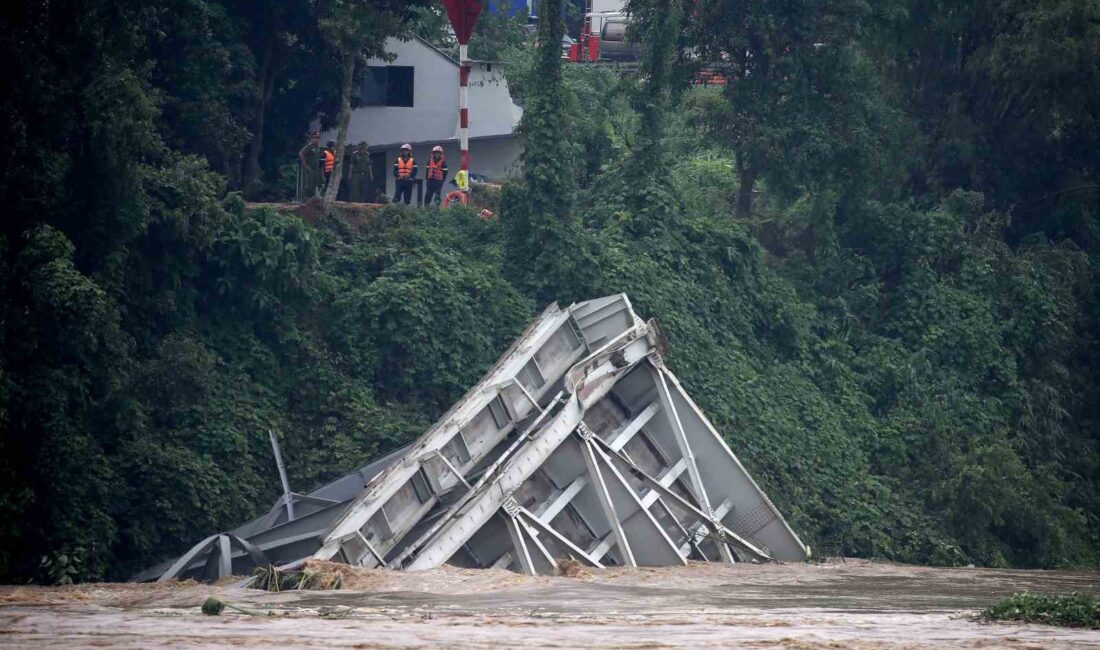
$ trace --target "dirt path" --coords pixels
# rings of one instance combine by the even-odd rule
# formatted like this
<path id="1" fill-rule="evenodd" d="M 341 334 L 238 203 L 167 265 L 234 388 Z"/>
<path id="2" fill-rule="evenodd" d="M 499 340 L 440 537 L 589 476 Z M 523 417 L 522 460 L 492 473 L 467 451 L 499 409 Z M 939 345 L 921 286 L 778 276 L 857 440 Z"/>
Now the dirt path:
<path id="1" fill-rule="evenodd" d="M 529 578 L 502 571 L 471 571 L 447 568 L 425 572 L 348 571 L 343 591 L 273 593 L 189 584 L 157 585 L 89 585 L 66 588 L 0 587 L 0 648 L 441 648 L 857 648 L 1100 648 L 1100 632 L 1028 625 L 982 624 L 968 619 L 970 613 L 1016 591 L 1100 591 L 1100 574 L 1094 572 L 937 569 L 851 561 L 837 564 L 776 566 L 695 564 L 688 567 L 587 572 L 573 578 Z M 228 612 L 216 618 L 202 616 L 198 607 L 209 594 L 271 615 L 256 618 Z"/>

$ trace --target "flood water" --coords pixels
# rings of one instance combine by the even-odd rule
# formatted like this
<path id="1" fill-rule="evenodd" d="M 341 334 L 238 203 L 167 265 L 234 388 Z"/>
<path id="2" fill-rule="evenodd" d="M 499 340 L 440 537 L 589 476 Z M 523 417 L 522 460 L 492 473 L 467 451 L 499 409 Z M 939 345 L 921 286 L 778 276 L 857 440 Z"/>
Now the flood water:
<path id="1" fill-rule="evenodd" d="M 675 568 L 585 571 L 574 577 L 532 578 L 501 571 L 477 571 L 448 568 L 414 573 L 345 570 L 344 590 L 276 593 L 190 584 L 158 585 L 96 585 L 62 588 L 0 587 L 0 648 L 62 647 L 67 648 L 682 648 L 1100 648 L 1100 630 L 1076 630 L 1044 626 L 976 622 L 972 613 L 1016 591 L 1100 593 L 1100 573 L 1081 571 L 1032 571 L 977 569 L 940 569 L 848 561 L 811 565 L 741 565 L 695 564 Z M 198 607 L 209 594 L 266 615 L 258 617 L 229 612 L 215 618 L 202 616 Z"/>

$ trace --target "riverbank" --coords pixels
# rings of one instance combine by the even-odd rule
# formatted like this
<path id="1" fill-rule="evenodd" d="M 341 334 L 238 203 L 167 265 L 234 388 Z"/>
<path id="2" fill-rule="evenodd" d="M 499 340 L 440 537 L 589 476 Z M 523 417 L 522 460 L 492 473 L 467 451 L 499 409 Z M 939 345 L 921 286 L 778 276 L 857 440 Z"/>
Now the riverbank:
<path id="1" fill-rule="evenodd" d="M 977 622 L 972 614 L 1019 590 L 1045 593 L 1100 592 L 1100 573 L 1087 571 L 1039 571 L 913 567 L 851 560 L 818 565 L 733 565 L 697 564 L 674 568 L 584 571 L 575 577 L 527 577 L 504 571 L 475 571 L 446 568 L 424 572 L 354 571 L 344 580 L 345 590 L 275 593 L 190 583 L 158 585 L 99 584 L 56 588 L 0 586 L 0 647 L 131 648 L 423 648 L 544 647 L 567 648 L 694 648 L 739 646 L 757 648 L 1100 648 L 1100 632 L 1033 625 Z M 255 617 L 229 612 L 215 618 L 203 616 L 198 608 L 209 595 L 271 615 Z"/>

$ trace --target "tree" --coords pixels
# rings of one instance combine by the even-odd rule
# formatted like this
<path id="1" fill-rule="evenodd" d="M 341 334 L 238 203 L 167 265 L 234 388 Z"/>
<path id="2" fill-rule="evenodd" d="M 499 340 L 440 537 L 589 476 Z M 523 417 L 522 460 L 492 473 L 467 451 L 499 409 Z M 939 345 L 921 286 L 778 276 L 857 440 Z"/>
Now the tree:
<path id="1" fill-rule="evenodd" d="M 323 35 L 337 50 L 342 78 L 336 140 L 335 165 L 324 200 L 327 211 L 337 197 L 342 176 L 344 151 L 352 107 L 351 102 L 357 63 L 360 58 L 382 58 L 386 56 L 384 45 L 387 37 L 410 35 L 416 15 L 415 7 L 426 0 L 324 0 L 318 4 L 318 25 Z"/>
<path id="2" fill-rule="evenodd" d="M 565 93 L 562 82 L 561 45 L 565 27 L 561 14 L 561 0 L 549 0 L 541 3 L 537 35 L 538 46 L 532 76 L 538 83 L 531 89 L 520 126 L 524 138 L 523 167 L 529 206 L 532 218 L 549 221 L 563 221 L 569 218 L 575 189 L 574 162 L 568 144 L 569 120 Z"/>
<path id="3" fill-rule="evenodd" d="M 174 150 L 203 156 L 211 167 L 228 178 L 233 186 L 241 180 L 242 144 L 248 140 L 255 61 L 242 41 L 241 23 L 233 17 L 225 3 L 208 0 L 178 0 L 148 9 L 146 15 L 140 17 L 144 29 L 137 58 L 158 61 L 147 73 L 135 70 L 156 89 L 161 118 L 159 122 L 165 143 Z"/>
<path id="4" fill-rule="evenodd" d="M 678 215 L 677 201 L 669 190 L 667 179 L 667 163 L 662 145 L 672 100 L 676 93 L 678 55 L 681 50 L 679 41 L 683 12 L 682 0 L 630 0 L 626 7 L 631 19 L 629 37 L 642 48 L 639 70 L 641 80 L 632 98 L 632 105 L 639 118 L 638 128 L 630 154 L 612 171 L 618 194 L 623 198 L 624 207 L 632 214 L 632 230 L 638 236 L 666 226 Z"/>
<path id="5" fill-rule="evenodd" d="M 680 33 L 683 10 L 680 0 L 630 0 L 626 7 L 631 17 L 630 38 L 641 46 L 642 52 L 639 69 L 641 78 L 640 87 L 634 98 L 634 107 L 640 118 L 640 127 L 635 142 L 631 166 L 644 176 L 640 179 L 655 180 L 663 161 L 661 143 L 665 127 L 665 118 L 671 107 L 675 71 L 674 66 L 679 49 L 677 40 Z"/>
<path id="6" fill-rule="evenodd" d="M 741 218 L 749 218 L 758 178 L 767 177 L 770 191 L 790 190 L 803 183 L 843 182 L 860 173 L 869 139 L 868 122 L 872 109 L 870 70 L 863 62 L 859 43 L 870 8 L 864 0 L 837 0 L 829 2 L 786 2 L 777 4 L 766 0 L 699 0 L 691 21 L 691 40 L 703 64 L 715 66 L 726 75 L 725 103 L 709 116 L 707 128 L 736 152 L 736 170 L 740 183 L 735 213 Z"/>
<path id="7" fill-rule="evenodd" d="M 590 245 L 572 211 L 576 190 L 576 165 L 561 66 L 561 44 L 564 31 L 560 0 L 544 0 L 541 4 L 536 38 L 538 43 L 531 79 L 536 80 L 529 89 L 519 130 L 524 139 L 523 166 L 523 187 L 507 186 L 502 198 L 502 220 L 507 231 L 509 250 L 507 268 L 514 281 L 540 302 L 579 298 L 595 275 L 595 262 L 589 250 Z"/>
<path id="8" fill-rule="evenodd" d="M 885 0 L 881 2 L 632 0 L 635 32 L 644 50 L 639 83 L 604 66 L 562 66 L 560 2 L 546 2 L 538 48 L 508 48 L 509 81 L 524 112 L 524 177 L 506 184 L 497 221 L 458 210 L 448 217 L 394 207 L 354 225 L 333 218 L 312 224 L 270 209 L 249 209 L 231 189 L 253 150 L 259 155 L 253 189 L 270 193 L 282 156 L 316 113 L 332 116 L 347 76 L 317 20 L 335 20 L 336 0 L 272 7 L 250 0 L 177 0 L 157 8 L 141 0 L 27 0 L 0 5 L 8 74 L 0 76 L 0 188 L 6 211 L 0 230 L 0 581 L 120 579 L 264 511 L 280 491 L 265 431 L 279 429 L 293 486 L 316 485 L 414 439 L 488 367 L 542 304 L 626 291 L 640 314 L 660 317 L 671 346 L 668 361 L 807 542 L 825 550 L 914 562 L 1049 566 L 1100 562 L 1100 287 L 1096 193 L 1100 67 L 1094 65 L 1100 7 L 1095 0 Z M 358 56 L 380 55 L 385 35 L 405 33 L 403 4 L 362 1 L 345 45 Z M 766 187 L 776 247 L 764 253 L 752 228 L 726 217 L 736 192 L 734 153 L 755 177 L 741 188 Z M 677 92 L 678 66 L 686 60 L 715 65 L 730 75 L 730 86 Z M 640 219 L 658 191 L 676 202 L 675 219 Z M 714 100 L 711 122 L 698 130 L 694 107 Z M 679 5 L 689 32 L 677 42 L 672 11 Z M 627 192 L 600 206 L 612 179 Z M 427 30 L 446 30 L 440 13 L 428 11 Z M 817 223 L 829 224 L 829 239 L 804 236 Z M 265 85 L 270 94 L 262 129 L 257 124 Z M 636 181 L 655 194 L 635 198 Z"/>
<path id="9" fill-rule="evenodd" d="M 479 18 L 477 28 L 472 35 L 469 45 L 471 59 L 495 61 L 500 59 L 503 52 L 525 46 L 527 39 L 525 28 L 527 16 L 525 12 L 513 15 L 490 13 Z"/>
<path id="10" fill-rule="evenodd" d="M 316 55 L 318 35 L 308 2 L 300 0 L 272 4 L 258 0 L 241 0 L 231 4 L 246 33 L 245 40 L 255 63 L 249 133 L 244 149 L 240 188 L 245 197 L 251 197 L 261 173 L 260 155 L 264 147 L 265 131 L 269 109 L 277 89 L 285 87 L 290 80 L 287 74 L 288 64 L 295 54 Z M 308 78 L 293 79 L 295 84 L 308 83 Z"/>
<path id="11" fill-rule="evenodd" d="M 904 10 L 888 15 L 874 54 L 882 75 L 914 121 L 921 137 L 920 164 L 914 166 L 910 180 L 916 192 L 939 194 L 961 187 L 984 192 L 996 208 L 1014 212 L 1014 236 L 1026 235 L 1041 229 L 1053 235 L 1067 234 L 1083 245 L 1094 237 L 1087 219 L 1050 218 L 1058 207 L 1083 196 L 1073 189 L 1095 185 L 1100 171 L 1100 130 L 1096 126 L 1100 108 L 1100 66 L 1096 66 L 1096 45 L 1100 40 L 1100 4 L 1094 0 L 1063 0 L 1023 1 L 907 0 L 901 3 Z M 1083 195 L 1086 199 L 1100 195 L 1095 187 Z"/>

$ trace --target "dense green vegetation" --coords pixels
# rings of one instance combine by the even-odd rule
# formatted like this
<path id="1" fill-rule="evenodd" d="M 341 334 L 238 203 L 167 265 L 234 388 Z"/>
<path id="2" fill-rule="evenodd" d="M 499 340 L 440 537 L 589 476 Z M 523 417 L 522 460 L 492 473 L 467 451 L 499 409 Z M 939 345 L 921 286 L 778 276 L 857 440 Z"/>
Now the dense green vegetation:
<path id="1" fill-rule="evenodd" d="M 1072 627 L 1100 628 L 1100 598 L 1086 594 L 1053 595 L 1023 592 L 1001 600 L 991 607 L 981 612 L 981 618 L 996 621 L 1015 621 Z"/>
<path id="2" fill-rule="evenodd" d="M 49 581 L 119 578 L 267 507 L 279 492 L 266 431 L 278 431 L 293 485 L 303 490 L 415 437 L 480 375 L 543 304 L 626 291 L 641 314 L 660 318 L 672 344 L 669 363 L 800 534 L 816 551 L 944 564 L 1052 566 L 1100 562 L 1100 399 L 1098 259 L 1100 69 L 1094 63 L 1100 28 L 1098 0 L 822 2 L 631 0 L 638 38 L 646 46 L 639 76 L 559 62 L 558 21 L 539 27 L 540 50 L 526 43 L 516 20 L 490 24 L 507 37 L 479 44 L 507 62 L 512 91 L 524 106 L 525 174 L 506 185 L 492 222 L 458 211 L 380 210 L 359 229 L 332 215 L 315 226 L 267 210 L 246 211 L 242 197 L 281 198 L 293 193 L 286 173 L 314 111 L 335 116 L 352 39 L 333 47 L 331 16 L 371 10 L 350 0 L 268 3 L 209 0 L 85 2 L 11 2 L 2 9 L 11 74 L 0 80 L 6 162 L 0 169 L 6 212 L 0 240 L 0 578 Z M 693 69 L 705 63 L 723 72 L 726 86 L 688 88 Z M 439 40 L 444 21 L 423 7 L 416 30 Z"/>

